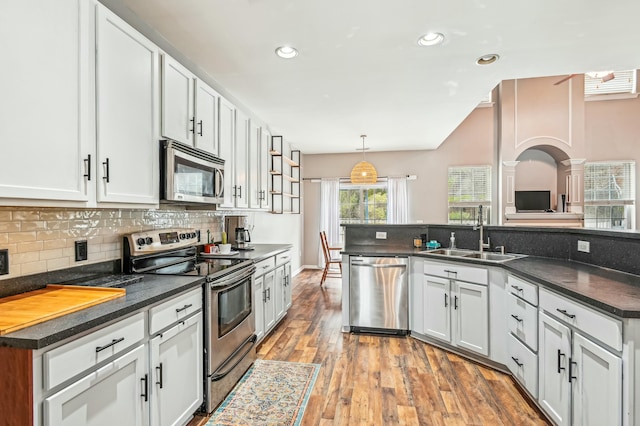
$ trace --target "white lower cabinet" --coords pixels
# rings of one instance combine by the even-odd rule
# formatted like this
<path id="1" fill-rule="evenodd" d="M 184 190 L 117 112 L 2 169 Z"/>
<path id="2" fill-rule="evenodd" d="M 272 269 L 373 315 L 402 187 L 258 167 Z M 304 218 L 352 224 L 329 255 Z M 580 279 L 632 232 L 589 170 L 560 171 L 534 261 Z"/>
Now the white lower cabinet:
<path id="1" fill-rule="evenodd" d="M 202 312 L 200 312 L 152 338 L 150 342 L 151 392 L 151 424 L 155 426 L 186 424 L 200 406 L 203 400 L 203 323 Z"/>
<path id="2" fill-rule="evenodd" d="M 125 425 L 142 426 L 148 424 L 148 415 L 149 381 L 146 345 L 141 345 L 97 370 L 88 374 L 67 387 L 45 399 L 43 405 L 44 425 L 84 426 Z"/>
<path id="3" fill-rule="evenodd" d="M 622 425 L 622 358 L 587 337 L 579 330 L 574 329 L 545 313 L 540 312 L 539 367 L 539 402 L 544 411 L 559 425 Z"/>
<path id="4" fill-rule="evenodd" d="M 486 270 L 485 273 L 485 284 L 470 283 L 454 279 L 428 275 L 424 275 L 422 293 L 424 310 L 423 327 L 423 334 L 439 339 L 456 346 L 487 356 L 489 355 L 488 288 L 486 282 Z M 445 274 L 455 275 L 455 266 L 447 266 Z M 425 272 L 438 271 L 431 265 L 425 264 Z M 469 267 L 464 270 L 468 272 Z"/>
<path id="5" fill-rule="evenodd" d="M 513 375 L 529 392 L 534 398 L 538 395 L 538 358 L 536 353 L 532 351 L 513 335 L 509 334 L 507 338 L 507 349 L 508 353 L 507 366 Z"/>
<path id="6" fill-rule="evenodd" d="M 264 289 L 264 276 L 259 276 L 254 278 L 254 304 L 255 330 L 256 337 L 259 343 L 265 336 L 264 311 L 263 295 Z"/>
<path id="7" fill-rule="evenodd" d="M 292 284 L 291 267 L 291 263 L 286 263 L 283 267 L 284 271 L 283 272 L 283 287 L 284 308 L 285 314 L 292 305 Z"/>
<path id="8" fill-rule="evenodd" d="M 275 289 L 275 271 L 271 271 L 264 275 L 263 292 L 262 298 L 263 308 L 265 335 L 274 327 L 276 322 Z"/>
<path id="9" fill-rule="evenodd" d="M 283 319 L 292 303 L 291 282 L 291 275 L 290 252 L 286 251 L 275 256 L 272 256 L 256 263 L 256 271 L 254 278 L 255 324 L 257 340 L 259 342 Z"/>

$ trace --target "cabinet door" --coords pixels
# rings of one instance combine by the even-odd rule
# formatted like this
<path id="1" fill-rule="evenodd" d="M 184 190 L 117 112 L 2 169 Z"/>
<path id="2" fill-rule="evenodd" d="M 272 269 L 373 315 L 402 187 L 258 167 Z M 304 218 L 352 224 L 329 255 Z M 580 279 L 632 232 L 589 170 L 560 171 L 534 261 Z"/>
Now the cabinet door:
<path id="1" fill-rule="evenodd" d="M 234 207 L 234 160 L 235 130 L 235 106 L 223 98 L 220 98 L 219 111 L 219 155 L 225 161 L 224 176 L 224 191 L 223 202 L 218 206 L 222 208 L 230 208 Z"/>
<path id="2" fill-rule="evenodd" d="M 622 411 L 622 363 L 621 358 L 609 352 L 600 346 L 586 339 L 579 333 L 573 333 L 573 352 L 571 373 L 573 386 L 573 424 L 580 425 L 622 425 L 621 415 Z"/>
<path id="3" fill-rule="evenodd" d="M 284 309 L 285 313 L 291 308 L 292 304 L 292 283 L 291 264 L 287 262 L 284 266 L 283 264 L 284 272 Z"/>
<path id="4" fill-rule="evenodd" d="M 543 313 L 539 313 L 539 349 L 538 353 L 539 361 L 539 402 L 544 411 L 552 418 L 557 425 L 570 425 L 570 413 L 571 391 L 568 374 L 569 358 L 571 354 L 571 337 L 569 328 Z"/>
<path id="5" fill-rule="evenodd" d="M 152 390 L 150 424 L 158 426 L 184 424 L 191 418 L 203 401 L 203 350 L 202 311 L 151 339 L 150 343 L 151 349 L 151 363 L 150 386 Z"/>
<path id="6" fill-rule="evenodd" d="M 272 271 L 264 275 L 264 288 L 265 294 L 264 301 L 264 324 L 265 334 L 267 333 L 274 327 L 276 319 L 275 310 L 275 299 L 274 295 L 275 279 L 275 273 L 276 272 Z"/>
<path id="7" fill-rule="evenodd" d="M 45 426 L 95 426 L 118 425 L 146 425 L 148 421 L 148 400 L 150 388 L 146 351 L 146 346 L 142 345 L 44 400 L 43 406 Z"/>
<path id="8" fill-rule="evenodd" d="M 265 334 L 264 309 L 266 301 L 266 295 L 264 291 L 264 276 L 260 276 L 255 278 L 254 283 L 254 304 L 255 328 L 255 332 L 257 337 L 257 341 L 261 341 Z"/>
<path id="9" fill-rule="evenodd" d="M 195 147 L 206 151 L 219 156 L 218 145 L 218 106 L 220 95 L 213 89 L 198 79 L 196 83 L 195 101 L 196 105 L 196 132 Z"/>
<path id="10" fill-rule="evenodd" d="M 275 271 L 275 278 L 274 282 L 275 294 L 275 298 L 274 302 L 276 321 L 283 317 L 285 313 L 284 306 L 284 288 L 285 284 L 284 279 L 284 267 L 280 265 Z"/>
<path id="11" fill-rule="evenodd" d="M 260 159 L 261 141 L 261 129 L 258 127 L 251 121 L 250 125 L 248 146 L 249 174 L 249 208 L 260 208 L 262 195 L 260 183 L 261 183 L 262 172 Z"/>
<path id="12" fill-rule="evenodd" d="M 81 0 L 39 1 L 3 0 L 0 4 L 0 37 L 2 44 L 3 71 L 0 80 L 0 116 L 2 120 L 0 127 L 0 139 L 3 145 L 0 172 L 0 197 L 26 199 L 88 201 L 95 187 L 95 172 L 88 178 L 89 161 L 85 162 L 95 150 L 95 136 L 90 126 L 93 109 L 92 86 L 89 81 L 89 68 L 93 52 L 88 26 L 89 16 L 89 2 Z"/>
<path id="13" fill-rule="evenodd" d="M 159 139 L 157 130 L 158 104 L 158 50 L 156 46 L 103 6 L 97 5 L 96 95 L 97 99 L 97 177 L 98 181 L 97 200 L 101 202 L 118 202 L 142 204 L 158 204 L 158 171 Z"/>
<path id="14" fill-rule="evenodd" d="M 473 284 L 456 281 L 456 291 L 453 295 L 453 310 L 456 322 L 455 345 L 461 347 L 468 349 L 486 356 L 488 356 L 489 352 L 488 297 L 487 286 Z"/>
<path id="15" fill-rule="evenodd" d="M 451 343 L 451 321 L 450 306 L 451 302 L 450 297 L 450 284 L 449 280 L 430 276 L 424 276 L 423 281 L 423 308 L 424 316 L 423 323 L 425 335 L 431 336 Z"/>
<path id="16" fill-rule="evenodd" d="M 248 150 L 249 128 L 250 123 L 248 118 L 241 110 L 236 110 L 236 140 L 234 154 L 234 184 L 235 206 L 239 208 L 247 208 L 249 205 L 248 201 L 249 195 L 248 180 Z"/>
<path id="17" fill-rule="evenodd" d="M 259 153 L 260 175 L 260 191 L 262 195 L 260 207 L 264 209 L 270 209 L 271 204 L 270 187 L 269 158 L 269 150 L 271 135 L 263 129 L 262 130 Z"/>
<path id="18" fill-rule="evenodd" d="M 194 84 L 195 76 L 188 70 L 178 62 L 166 54 L 162 54 L 162 136 L 190 145 L 192 146 L 195 132 L 194 97 Z"/>

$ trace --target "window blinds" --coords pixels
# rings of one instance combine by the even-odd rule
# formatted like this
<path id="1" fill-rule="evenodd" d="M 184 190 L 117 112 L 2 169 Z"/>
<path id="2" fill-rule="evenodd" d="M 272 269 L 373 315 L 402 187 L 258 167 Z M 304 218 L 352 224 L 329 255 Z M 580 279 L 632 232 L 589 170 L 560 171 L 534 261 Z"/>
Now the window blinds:
<path id="1" fill-rule="evenodd" d="M 448 172 L 448 198 L 449 206 L 465 206 L 474 205 L 491 202 L 491 166 L 474 166 L 472 167 L 449 167 Z"/>
<path id="2" fill-rule="evenodd" d="M 602 78 L 594 78 L 585 74 L 584 79 L 584 96 L 595 95 L 625 93 L 636 93 L 636 70 L 627 70 L 625 71 L 614 71 L 615 78 L 606 82 L 602 82 Z"/>
<path id="3" fill-rule="evenodd" d="M 584 171 L 584 196 L 585 204 L 596 204 L 600 205 L 609 204 L 634 204 L 635 198 L 635 162 L 629 161 L 619 161 L 617 162 L 608 162 L 586 163 Z"/>

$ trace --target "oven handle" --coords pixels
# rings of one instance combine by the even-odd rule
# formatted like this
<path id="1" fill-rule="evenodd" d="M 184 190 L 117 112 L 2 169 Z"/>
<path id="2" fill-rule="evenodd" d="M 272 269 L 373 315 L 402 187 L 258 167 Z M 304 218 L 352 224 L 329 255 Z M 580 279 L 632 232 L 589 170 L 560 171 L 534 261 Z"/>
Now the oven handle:
<path id="1" fill-rule="evenodd" d="M 225 287 L 228 287 L 241 281 L 251 276 L 256 270 L 255 266 L 252 265 L 251 267 L 245 268 L 240 271 L 231 274 L 223 279 L 219 280 L 215 280 L 210 283 L 210 289 L 218 290 Z"/>
<path id="2" fill-rule="evenodd" d="M 148 267 L 140 268 L 135 267 L 135 264 L 132 268 L 132 271 L 136 273 L 143 273 L 161 268 L 163 268 L 187 262 L 189 260 L 193 260 L 195 263 L 196 255 L 185 257 L 175 261 L 160 265 L 153 265 Z"/>
<path id="3" fill-rule="evenodd" d="M 249 353 L 256 343 L 258 337 L 253 333 L 243 344 L 234 351 L 231 355 L 211 376 L 211 381 L 218 381 L 222 379 L 230 373 L 245 357 Z M 232 366 L 224 371 L 220 371 L 228 365 L 233 359 L 236 359 Z M 237 357 L 240 352 L 245 346 L 248 346 L 241 356 Z"/>

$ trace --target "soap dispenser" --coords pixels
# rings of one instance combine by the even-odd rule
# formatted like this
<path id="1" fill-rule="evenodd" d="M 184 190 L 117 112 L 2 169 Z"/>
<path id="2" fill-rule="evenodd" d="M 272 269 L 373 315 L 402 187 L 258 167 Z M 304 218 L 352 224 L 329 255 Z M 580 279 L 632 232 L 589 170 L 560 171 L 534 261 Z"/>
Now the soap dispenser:
<path id="1" fill-rule="evenodd" d="M 451 249 L 455 249 L 456 247 L 455 233 L 453 232 L 451 232 L 450 243 L 450 247 Z"/>

